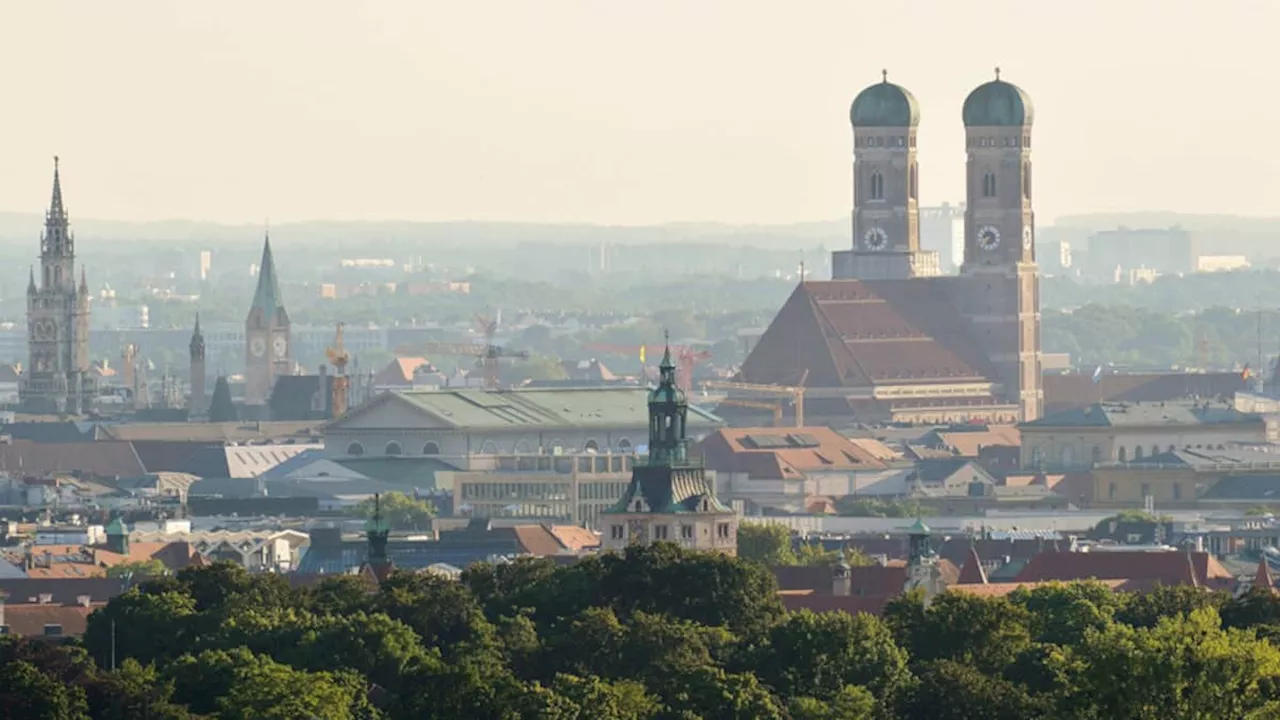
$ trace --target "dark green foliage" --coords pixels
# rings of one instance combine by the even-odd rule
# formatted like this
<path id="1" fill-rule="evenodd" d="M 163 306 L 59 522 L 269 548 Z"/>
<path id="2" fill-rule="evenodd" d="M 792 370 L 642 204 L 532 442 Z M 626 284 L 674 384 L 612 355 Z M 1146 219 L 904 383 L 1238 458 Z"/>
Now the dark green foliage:
<path id="1" fill-rule="evenodd" d="M 559 566 L 543 559 L 471 567 L 457 583 L 426 574 L 395 573 L 378 588 L 355 576 L 330 578 L 309 589 L 293 589 L 277 575 L 252 575 L 224 563 L 151 580 L 126 592 L 92 615 L 82 646 L 0 637 L 0 718 L 210 720 L 319 718 L 323 720 L 762 720 L 1068 720 L 1280 717 L 1280 652 L 1270 640 L 1280 635 L 1280 600 L 1258 589 L 1234 599 L 1193 587 L 1159 588 L 1148 594 L 1115 593 L 1100 583 L 1047 584 L 994 599 L 964 592 L 943 593 L 926 604 L 918 593 L 890 601 L 883 616 L 782 612 L 773 578 L 760 563 L 659 545 Z"/>

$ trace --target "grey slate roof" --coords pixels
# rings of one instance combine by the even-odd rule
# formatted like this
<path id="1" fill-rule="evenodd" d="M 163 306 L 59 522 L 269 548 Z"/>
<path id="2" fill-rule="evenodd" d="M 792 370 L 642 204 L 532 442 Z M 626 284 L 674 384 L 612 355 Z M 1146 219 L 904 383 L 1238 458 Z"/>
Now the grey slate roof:
<path id="1" fill-rule="evenodd" d="M 670 467 L 663 465 L 652 466 L 639 464 L 634 467 L 631 482 L 619 501 L 605 512 L 620 514 L 629 512 L 635 500 L 641 498 L 649 505 L 649 512 L 661 514 L 681 514 L 705 512 L 718 513 L 731 512 L 711 492 L 702 466 L 680 466 Z M 707 500 L 707 509 L 702 509 L 702 500 Z"/>
<path id="2" fill-rule="evenodd" d="M 1184 403 L 1112 403 L 1108 402 L 1067 410 L 1021 425 L 1022 428 L 1059 427 L 1100 427 L 1181 426 L 1263 423 L 1260 416 L 1240 412 L 1231 407 L 1219 405 L 1199 405 Z"/>
<path id="3" fill-rule="evenodd" d="M 1257 500 L 1261 502 L 1273 502 L 1280 501 L 1280 473 L 1273 475 L 1235 475 L 1224 477 L 1204 494 L 1201 499 L 1214 500 Z"/>

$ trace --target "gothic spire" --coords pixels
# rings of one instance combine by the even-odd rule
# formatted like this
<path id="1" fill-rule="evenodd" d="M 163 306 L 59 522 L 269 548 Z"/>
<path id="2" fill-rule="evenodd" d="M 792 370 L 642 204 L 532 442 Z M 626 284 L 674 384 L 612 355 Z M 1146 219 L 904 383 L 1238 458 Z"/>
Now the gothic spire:
<path id="1" fill-rule="evenodd" d="M 70 233 L 68 219 L 64 204 L 60 180 L 59 157 L 54 157 L 55 168 L 52 193 L 50 205 L 46 218 L 44 237 L 42 243 L 42 255 L 48 257 L 69 256 L 74 254 L 73 238 Z"/>
<path id="2" fill-rule="evenodd" d="M 264 238 L 264 244 L 259 269 L 258 282 L 253 302 L 253 308 L 262 310 L 265 316 L 272 317 L 281 306 L 281 295 L 268 232 Z"/>
<path id="3" fill-rule="evenodd" d="M 28 295 L 33 295 L 37 293 L 37 289 L 34 274 L 34 267 L 33 265 L 29 267 L 29 283 L 27 289 Z"/>
<path id="4" fill-rule="evenodd" d="M 664 330 L 664 353 L 659 366 L 660 371 L 659 386 L 675 387 L 675 366 L 672 357 L 669 342 L 669 331 Z"/>
<path id="5" fill-rule="evenodd" d="M 81 268 L 81 275 L 79 288 L 81 295 L 85 295 L 88 293 L 87 278 L 85 270 L 83 266 Z"/>
<path id="6" fill-rule="evenodd" d="M 195 324 L 189 347 L 191 360 L 203 360 L 205 352 L 205 341 L 200 328 L 199 315 L 197 312 L 195 319 Z"/>
<path id="7" fill-rule="evenodd" d="M 49 213 L 52 218 L 65 217 L 65 211 L 63 203 L 62 192 L 60 184 L 59 157 L 55 155 L 54 158 L 55 170 L 53 184 L 52 195 Z"/>

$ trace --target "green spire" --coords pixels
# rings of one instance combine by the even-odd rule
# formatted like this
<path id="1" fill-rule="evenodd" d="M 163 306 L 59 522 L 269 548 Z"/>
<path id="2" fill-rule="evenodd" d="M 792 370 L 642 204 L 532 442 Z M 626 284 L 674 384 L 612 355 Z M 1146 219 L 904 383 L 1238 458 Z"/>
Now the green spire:
<path id="1" fill-rule="evenodd" d="M 268 233 L 265 237 L 262 255 L 259 267 L 258 282 L 253 302 L 253 308 L 262 310 L 264 317 L 274 317 L 277 309 L 282 307 L 280 290 Z"/>
<path id="2" fill-rule="evenodd" d="M 908 532 L 912 535 L 928 535 L 931 531 L 929 527 L 923 522 L 922 518 L 918 517 L 915 523 L 909 527 Z"/>
<path id="3" fill-rule="evenodd" d="M 666 345 L 660 367 L 659 385 L 649 393 L 649 465 L 673 465 L 686 463 L 687 458 L 687 446 L 686 427 L 688 404 L 685 395 L 676 385 L 675 366 L 671 356 L 668 333 L 663 332 Z"/>
<path id="4" fill-rule="evenodd" d="M 380 507 L 380 494 L 374 494 L 374 513 L 366 525 L 367 551 L 367 561 L 372 565 L 384 564 L 388 561 L 387 548 L 390 530 L 390 526 L 383 518 Z"/>

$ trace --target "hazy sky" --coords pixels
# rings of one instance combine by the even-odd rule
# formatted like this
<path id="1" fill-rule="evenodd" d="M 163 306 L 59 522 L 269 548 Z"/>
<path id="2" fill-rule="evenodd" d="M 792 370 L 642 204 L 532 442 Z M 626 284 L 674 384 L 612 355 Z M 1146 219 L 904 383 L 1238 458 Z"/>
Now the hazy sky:
<path id="1" fill-rule="evenodd" d="M 787 222 L 838 218 L 849 213 L 851 137 L 847 114 L 852 96 L 886 69 L 921 100 L 921 199 L 928 204 L 963 198 L 962 100 L 970 88 L 989 79 L 996 64 L 1035 99 L 1036 206 L 1041 224 L 1065 212 L 1142 209 L 1280 215 L 1279 3 L 1257 0 L 1112 0 L 964 2 L 958 0 L 753 2 L 742 0 L 548 0 L 471 2 L 414 0 L 132 0 L 112 2 L 40 0 L 10 4 L 0 30 L 0 211 L 39 211 L 47 204 L 51 155 L 61 154 L 68 204 L 74 216 L 136 220 L 182 218 L 235 222 L 352 219 L 583 221 L 632 224 L 670 221 Z"/>

